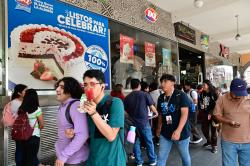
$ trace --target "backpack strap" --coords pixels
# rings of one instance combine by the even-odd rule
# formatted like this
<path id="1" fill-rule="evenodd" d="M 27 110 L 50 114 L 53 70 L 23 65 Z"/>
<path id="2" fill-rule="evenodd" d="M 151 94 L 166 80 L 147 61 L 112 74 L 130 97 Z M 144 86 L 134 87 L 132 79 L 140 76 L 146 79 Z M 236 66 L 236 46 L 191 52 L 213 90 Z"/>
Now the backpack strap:
<path id="1" fill-rule="evenodd" d="M 68 105 L 67 106 L 65 113 L 65 116 L 68 122 L 73 125 L 74 128 L 74 124 L 70 115 L 70 110 L 71 106 L 74 102 L 79 101 L 79 99 L 75 99 L 75 100 L 70 101 Z"/>
<path id="2" fill-rule="evenodd" d="M 104 104 L 96 108 L 97 110 L 97 112 L 104 111 L 105 111 L 106 114 L 110 109 L 112 104 L 113 97 L 110 95 L 109 95 L 107 100 L 106 100 Z"/>
<path id="3" fill-rule="evenodd" d="M 193 88 L 190 92 L 190 96 L 192 99 L 193 100 L 192 92 L 194 91 Z M 193 102 L 193 101 L 192 100 L 192 102 Z"/>

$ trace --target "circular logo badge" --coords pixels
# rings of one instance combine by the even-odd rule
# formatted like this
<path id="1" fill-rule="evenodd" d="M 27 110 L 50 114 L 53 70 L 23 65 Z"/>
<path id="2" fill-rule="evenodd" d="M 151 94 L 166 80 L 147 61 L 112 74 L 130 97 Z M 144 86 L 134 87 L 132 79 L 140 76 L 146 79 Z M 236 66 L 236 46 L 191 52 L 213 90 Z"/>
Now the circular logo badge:
<path id="1" fill-rule="evenodd" d="M 85 64 L 88 69 L 97 69 L 103 71 L 101 72 L 105 72 L 108 66 L 108 58 L 104 50 L 100 47 L 96 45 L 95 45 L 88 47 L 88 48 L 85 54 L 84 58 Z"/>

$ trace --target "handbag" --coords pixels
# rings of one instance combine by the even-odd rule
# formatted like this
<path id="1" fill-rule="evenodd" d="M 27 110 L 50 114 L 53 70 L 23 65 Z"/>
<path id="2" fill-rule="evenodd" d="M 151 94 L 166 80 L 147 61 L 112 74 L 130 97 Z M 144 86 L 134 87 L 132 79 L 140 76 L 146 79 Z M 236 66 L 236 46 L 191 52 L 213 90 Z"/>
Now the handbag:
<path id="1" fill-rule="evenodd" d="M 37 119 L 33 127 L 30 126 L 28 117 L 26 112 L 20 111 L 18 112 L 20 112 L 12 127 L 11 134 L 12 139 L 16 141 L 23 141 L 27 140 L 32 136 L 34 129 L 35 126 L 37 122 Z"/>

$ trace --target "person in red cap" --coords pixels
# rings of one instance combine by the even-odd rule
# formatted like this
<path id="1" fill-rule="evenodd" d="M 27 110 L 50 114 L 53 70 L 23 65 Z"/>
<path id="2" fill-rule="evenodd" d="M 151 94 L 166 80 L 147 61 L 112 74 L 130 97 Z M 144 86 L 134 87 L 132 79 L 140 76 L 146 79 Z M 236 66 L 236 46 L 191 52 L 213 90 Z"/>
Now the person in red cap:
<path id="1" fill-rule="evenodd" d="M 222 160 L 223 166 L 229 166 L 238 165 L 237 162 L 239 163 L 239 166 L 250 166 L 250 124 L 250 97 L 247 92 L 246 82 L 242 80 L 237 78 L 232 81 L 230 87 L 230 93 L 220 96 L 216 103 L 216 105 L 213 113 L 218 121 L 222 123 L 222 128 L 221 132 L 222 136 L 221 142 L 222 154 Z"/>

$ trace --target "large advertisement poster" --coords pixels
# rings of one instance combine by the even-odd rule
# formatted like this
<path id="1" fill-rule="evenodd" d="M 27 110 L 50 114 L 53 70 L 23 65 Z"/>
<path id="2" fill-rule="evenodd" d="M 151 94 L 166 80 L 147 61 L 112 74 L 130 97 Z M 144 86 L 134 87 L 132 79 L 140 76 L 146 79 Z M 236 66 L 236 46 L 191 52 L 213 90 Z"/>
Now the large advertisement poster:
<path id="1" fill-rule="evenodd" d="M 171 50 L 166 48 L 162 48 L 163 63 L 163 66 L 165 66 L 168 73 L 172 73 L 172 63 Z"/>
<path id="2" fill-rule="evenodd" d="M 128 63 L 133 64 L 134 62 L 134 39 L 130 37 L 126 36 L 122 34 L 120 34 L 120 62 L 123 63 Z"/>
<path id="3" fill-rule="evenodd" d="M 155 51 L 155 44 L 149 43 L 150 42 L 145 42 L 145 66 L 155 67 L 156 66 Z"/>
<path id="4" fill-rule="evenodd" d="M 110 89 L 109 55 L 108 36 L 108 19 L 104 17 L 64 3 L 54 0 L 8 0 L 8 61 L 9 66 L 8 70 L 9 88 L 12 88 L 14 84 L 22 83 L 28 85 L 29 88 L 42 89 L 53 89 L 56 81 L 64 76 L 72 76 L 82 83 L 82 77 L 84 72 L 89 69 L 98 69 L 105 73 L 106 88 Z"/>

